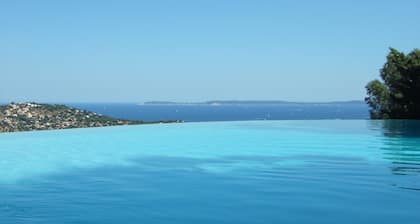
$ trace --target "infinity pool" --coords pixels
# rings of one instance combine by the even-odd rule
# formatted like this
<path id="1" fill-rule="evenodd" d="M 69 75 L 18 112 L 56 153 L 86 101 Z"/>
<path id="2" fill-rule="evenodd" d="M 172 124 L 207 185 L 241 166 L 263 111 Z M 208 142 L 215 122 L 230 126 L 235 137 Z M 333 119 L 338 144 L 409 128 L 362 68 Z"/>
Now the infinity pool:
<path id="1" fill-rule="evenodd" d="M 0 134 L 0 223 L 183 223 L 341 223 L 393 223 L 420 224 L 420 123 L 412 121 L 320 120 L 316 121 L 277 121 L 221 122 L 169 124 L 12 133 Z"/>

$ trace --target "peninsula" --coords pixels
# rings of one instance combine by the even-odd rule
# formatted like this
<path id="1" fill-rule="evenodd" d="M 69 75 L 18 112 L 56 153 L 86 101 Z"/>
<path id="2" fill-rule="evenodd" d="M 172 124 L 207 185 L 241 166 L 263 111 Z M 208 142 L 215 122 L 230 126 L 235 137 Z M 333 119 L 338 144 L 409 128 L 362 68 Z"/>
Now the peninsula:
<path id="1" fill-rule="evenodd" d="M 152 122 L 136 121 L 117 119 L 84 110 L 74 108 L 63 105 L 53 104 L 23 103 L 11 103 L 7 105 L 0 106 L 0 132 L 30 131 L 35 130 L 48 130 L 57 129 L 78 128 L 97 127 L 123 125 L 130 125 L 152 123 L 166 123 L 179 122 L 177 121 L 162 121 Z"/>

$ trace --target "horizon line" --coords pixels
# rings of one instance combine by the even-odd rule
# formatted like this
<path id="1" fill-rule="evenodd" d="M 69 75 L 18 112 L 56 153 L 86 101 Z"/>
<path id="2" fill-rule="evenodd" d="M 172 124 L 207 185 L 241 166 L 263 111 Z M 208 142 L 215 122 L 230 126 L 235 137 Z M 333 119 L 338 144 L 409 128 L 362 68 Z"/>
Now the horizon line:
<path id="1" fill-rule="evenodd" d="M 87 103 L 96 104 L 160 104 L 202 104 L 219 103 L 217 102 L 224 103 L 254 103 L 252 102 L 259 103 L 338 103 L 361 102 L 366 102 L 363 100 L 342 100 L 320 101 L 300 101 L 278 100 L 214 100 L 192 101 L 182 101 L 160 100 L 134 101 L 72 101 L 44 101 L 30 100 L 26 100 L 18 101 L 12 100 L 7 102 L 5 101 L 0 101 L 0 104 L 21 103 L 30 103 L 30 102 L 34 103 L 57 104 L 89 104 Z"/>

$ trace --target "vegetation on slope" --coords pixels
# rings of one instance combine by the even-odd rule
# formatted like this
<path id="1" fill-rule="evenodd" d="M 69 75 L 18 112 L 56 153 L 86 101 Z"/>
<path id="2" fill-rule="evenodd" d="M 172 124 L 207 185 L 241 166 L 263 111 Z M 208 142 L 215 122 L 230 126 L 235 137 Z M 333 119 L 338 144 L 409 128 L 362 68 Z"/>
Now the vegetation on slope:
<path id="1" fill-rule="evenodd" d="M 116 119 L 91 112 L 70 107 L 63 105 L 30 103 L 12 103 L 8 105 L 0 106 L 0 132 L 26 131 L 37 130 L 63 129 L 70 128 L 101 127 L 105 126 L 124 125 L 143 124 L 146 122 L 140 121 L 135 121 Z M 157 122 L 148 122 L 152 124 Z M 163 121 L 166 122 L 174 122 L 172 121 Z"/>

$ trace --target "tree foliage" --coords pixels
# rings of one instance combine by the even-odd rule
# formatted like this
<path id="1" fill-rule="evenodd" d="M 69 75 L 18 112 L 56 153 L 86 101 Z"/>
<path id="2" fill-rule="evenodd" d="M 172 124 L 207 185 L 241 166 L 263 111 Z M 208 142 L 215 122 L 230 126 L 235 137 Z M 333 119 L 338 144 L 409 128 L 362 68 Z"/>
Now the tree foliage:
<path id="1" fill-rule="evenodd" d="M 405 54 L 395 49 L 391 48 L 387 58 L 387 60 L 380 72 L 380 77 L 382 78 L 383 82 L 376 80 L 369 82 L 366 87 L 368 96 L 364 99 L 371 108 L 370 112 L 373 119 L 420 119 L 420 50 L 416 49 L 408 54 Z"/>

